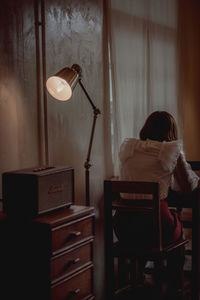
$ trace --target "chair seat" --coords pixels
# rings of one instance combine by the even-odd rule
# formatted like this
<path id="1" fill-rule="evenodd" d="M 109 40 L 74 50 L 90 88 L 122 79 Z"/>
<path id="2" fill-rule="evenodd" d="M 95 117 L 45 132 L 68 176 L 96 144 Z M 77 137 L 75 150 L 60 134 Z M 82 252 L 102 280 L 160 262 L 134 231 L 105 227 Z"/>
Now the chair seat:
<path id="1" fill-rule="evenodd" d="M 159 258 L 157 257 L 164 258 L 165 258 L 170 251 L 172 251 L 178 247 L 183 246 L 189 242 L 189 240 L 185 239 L 181 239 L 177 241 L 169 244 L 161 249 L 157 248 L 143 249 L 145 248 L 138 248 L 128 245 L 127 247 L 119 243 L 121 242 L 115 242 L 113 246 L 113 253 L 115 257 L 121 257 L 132 258 L 130 259 L 136 258 L 145 257 L 150 260 L 151 259 L 153 260 Z"/>

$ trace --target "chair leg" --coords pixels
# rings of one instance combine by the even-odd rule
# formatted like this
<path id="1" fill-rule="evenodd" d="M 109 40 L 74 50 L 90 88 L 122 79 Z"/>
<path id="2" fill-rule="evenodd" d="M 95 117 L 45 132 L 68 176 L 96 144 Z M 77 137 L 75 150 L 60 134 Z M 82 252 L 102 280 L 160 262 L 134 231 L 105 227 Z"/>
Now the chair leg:
<path id="1" fill-rule="evenodd" d="M 135 259 L 131 259 L 130 262 L 130 280 L 132 287 L 135 287 L 137 285 L 138 279 L 138 261 Z"/>
<path id="2" fill-rule="evenodd" d="M 146 262 L 146 259 L 140 259 L 142 258 L 138 259 L 137 259 L 135 263 L 135 277 L 136 285 L 140 286 L 144 284 L 144 270 Z"/>
<path id="3" fill-rule="evenodd" d="M 160 259 L 156 259 L 154 262 L 154 269 L 155 267 L 154 274 L 154 280 L 155 284 L 159 299 L 164 299 L 164 267 L 164 261 L 161 257 Z"/>
<path id="4" fill-rule="evenodd" d="M 114 259 L 110 258 L 108 260 L 107 258 L 106 271 L 106 300 L 109 300 L 114 299 L 115 293 L 115 276 L 114 263 Z"/>
<path id="5" fill-rule="evenodd" d="M 130 273 L 129 266 L 129 260 L 124 258 L 118 258 L 118 287 L 120 288 L 125 286 L 129 284 L 130 282 L 130 276 L 129 271 Z"/>
<path id="6" fill-rule="evenodd" d="M 143 274 L 145 263 L 146 261 L 139 259 L 141 260 L 131 259 L 125 259 L 119 258 L 118 261 L 118 287 L 121 287 L 129 285 L 133 287 L 140 285 L 143 285 L 144 280 L 144 276 Z"/>
<path id="7" fill-rule="evenodd" d="M 184 247 L 179 247 L 170 254 L 167 261 L 168 276 L 170 280 L 170 282 L 172 293 L 176 294 L 178 293 L 177 298 L 179 294 L 179 299 L 182 299 L 183 297 L 184 285 L 184 272 L 183 268 L 184 264 L 184 257 L 185 251 Z"/>

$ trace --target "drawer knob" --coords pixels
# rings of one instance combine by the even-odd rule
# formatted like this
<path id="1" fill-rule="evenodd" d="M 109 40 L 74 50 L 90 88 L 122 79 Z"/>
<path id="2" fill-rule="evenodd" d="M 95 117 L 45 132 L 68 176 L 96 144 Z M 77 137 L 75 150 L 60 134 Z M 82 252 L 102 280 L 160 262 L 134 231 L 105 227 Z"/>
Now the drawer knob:
<path id="1" fill-rule="evenodd" d="M 71 264 L 75 264 L 79 262 L 80 260 L 80 258 L 77 258 L 71 261 L 73 263 Z"/>
<path id="2" fill-rule="evenodd" d="M 66 298 L 66 300 L 73 298 L 72 297 L 77 295 L 80 291 L 80 289 L 78 288 L 74 290 L 69 292 L 69 293 Z"/>
<path id="3" fill-rule="evenodd" d="M 66 242 L 72 241 L 70 240 L 74 238 L 75 238 L 81 235 L 81 232 L 79 231 L 75 231 L 77 232 L 71 232 L 67 238 L 66 237 Z"/>
<path id="4" fill-rule="evenodd" d="M 64 268 L 66 271 L 69 267 L 70 269 L 70 266 L 75 264 L 79 262 L 80 260 L 80 258 L 75 258 L 77 259 L 70 260 L 66 265 Z"/>
<path id="5" fill-rule="evenodd" d="M 82 234 L 81 233 L 80 231 L 76 231 L 78 232 L 73 232 L 71 233 L 72 237 L 76 237 Z"/>

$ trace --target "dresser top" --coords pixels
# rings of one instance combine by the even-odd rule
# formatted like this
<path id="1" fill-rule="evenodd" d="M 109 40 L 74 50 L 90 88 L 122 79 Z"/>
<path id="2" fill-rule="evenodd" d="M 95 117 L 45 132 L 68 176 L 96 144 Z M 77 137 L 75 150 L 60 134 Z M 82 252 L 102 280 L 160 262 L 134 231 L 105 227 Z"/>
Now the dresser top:
<path id="1" fill-rule="evenodd" d="M 40 216 L 32 220 L 34 221 L 32 222 L 46 224 L 51 227 L 54 227 L 81 217 L 89 215 L 93 216 L 94 214 L 94 207 L 86 206 L 72 205 L 68 208 L 62 209 L 43 216 Z"/>

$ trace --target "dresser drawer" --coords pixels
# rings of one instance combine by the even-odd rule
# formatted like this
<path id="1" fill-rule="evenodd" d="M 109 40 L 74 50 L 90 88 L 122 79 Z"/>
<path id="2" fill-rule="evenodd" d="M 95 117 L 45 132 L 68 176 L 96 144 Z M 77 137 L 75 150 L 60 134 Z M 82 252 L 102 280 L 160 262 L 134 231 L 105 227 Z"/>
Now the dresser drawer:
<path id="1" fill-rule="evenodd" d="M 87 264 L 91 264 L 92 260 L 92 242 L 88 242 L 90 243 L 81 244 L 81 246 L 76 247 L 71 250 L 65 252 L 52 257 L 51 262 L 51 282 L 54 283 L 59 280 L 60 280 L 64 277 L 68 276 L 73 272 L 77 271 L 82 267 L 86 266 Z"/>
<path id="2" fill-rule="evenodd" d="M 51 287 L 51 300 L 77 300 L 84 299 L 84 300 L 93 298 L 92 295 L 92 284 L 93 280 L 92 277 L 92 273 L 93 269 L 91 267 L 86 269 L 85 269 L 68 279 L 62 281 L 56 284 Z"/>
<path id="3" fill-rule="evenodd" d="M 52 229 L 52 254 L 55 255 L 55 254 L 63 251 L 66 249 L 71 247 L 77 243 L 77 244 L 86 240 L 91 237 L 93 237 L 93 232 L 92 219 L 91 217 L 89 218 L 85 218 L 78 221 L 71 222 L 69 223 Z"/>

